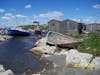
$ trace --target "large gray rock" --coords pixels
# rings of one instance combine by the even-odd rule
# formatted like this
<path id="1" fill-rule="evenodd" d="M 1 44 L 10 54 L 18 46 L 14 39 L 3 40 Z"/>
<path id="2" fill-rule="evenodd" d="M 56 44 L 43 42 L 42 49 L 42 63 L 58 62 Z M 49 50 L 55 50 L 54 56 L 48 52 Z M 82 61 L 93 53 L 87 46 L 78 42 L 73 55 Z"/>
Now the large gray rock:
<path id="1" fill-rule="evenodd" d="M 0 75 L 13 75 L 15 74 L 11 71 L 13 70 L 7 70 L 3 72 L 0 72 Z"/>
<path id="2" fill-rule="evenodd" d="M 72 50 L 68 51 L 68 52 L 66 56 L 66 64 L 73 64 L 80 63 L 81 59 L 80 60 L 79 52 L 76 50 Z"/>
<path id="3" fill-rule="evenodd" d="M 66 55 L 66 66 L 73 65 L 71 66 L 75 66 L 75 64 L 79 65 L 81 67 L 85 67 L 88 63 L 89 65 L 90 60 L 92 59 L 93 55 L 87 53 L 83 53 L 79 52 L 75 49 L 72 49 L 69 51 L 68 52 Z"/>
<path id="4" fill-rule="evenodd" d="M 53 54 L 55 52 L 56 48 L 55 46 L 51 46 L 45 45 L 43 46 L 35 47 L 30 50 L 33 54 L 34 54 L 38 53 L 36 54 L 41 56 L 43 54 Z"/>
<path id="5" fill-rule="evenodd" d="M 42 46 L 46 45 L 46 39 L 47 38 L 43 37 L 37 41 L 34 45 L 37 46 Z"/>
<path id="6" fill-rule="evenodd" d="M 82 65 L 87 64 L 88 64 L 92 58 L 94 56 L 92 54 L 84 53 L 79 52 L 80 58 L 81 59 L 80 64 L 84 64 Z"/>
<path id="7" fill-rule="evenodd" d="M 4 65 L 0 65 L 0 75 L 13 75 L 15 74 L 11 71 L 13 70 L 5 70 L 3 66 Z"/>
<path id="8" fill-rule="evenodd" d="M 60 66 L 65 66 L 66 60 L 66 55 L 52 55 L 46 58 L 46 59 L 53 62 L 55 64 L 53 65 Z"/>
<path id="9" fill-rule="evenodd" d="M 94 68 L 100 70 L 100 57 L 96 57 L 95 60 L 94 58 L 91 64 L 94 64 Z"/>
<path id="10" fill-rule="evenodd" d="M 67 55 L 68 51 L 64 50 L 66 49 L 60 49 L 62 50 L 58 52 L 57 50 L 54 54 L 55 55 Z"/>

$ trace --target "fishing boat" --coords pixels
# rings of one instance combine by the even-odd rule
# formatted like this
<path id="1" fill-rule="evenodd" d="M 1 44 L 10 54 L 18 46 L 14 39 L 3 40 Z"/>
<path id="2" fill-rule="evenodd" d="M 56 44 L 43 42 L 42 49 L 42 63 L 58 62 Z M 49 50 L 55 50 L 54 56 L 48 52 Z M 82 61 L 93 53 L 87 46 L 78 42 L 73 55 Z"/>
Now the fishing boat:
<path id="1" fill-rule="evenodd" d="M 46 38 L 47 44 L 52 45 L 58 45 L 56 46 L 67 48 L 65 47 L 70 48 L 77 48 L 77 46 L 83 41 L 78 40 L 68 36 L 66 36 L 62 34 L 56 32 L 50 31 L 49 31 L 46 36 Z"/>
<path id="2" fill-rule="evenodd" d="M 13 36 L 27 36 L 32 34 L 28 31 L 24 30 L 20 28 L 15 28 L 7 30 L 7 34 Z"/>
<path id="3" fill-rule="evenodd" d="M 42 30 L 38 27 L 37 27 L 34 32 L 36 34 L 40 34 L 41 35 L 42 34 Z"/>
<path id="4" fill-rule="evenodd" d="M 34 34 L 38 34 L 41 35 L 42 34 L 42 30 L 40 28 L 39 21 L 33 21 L 33 24 L 37 26 L 34 30 Z"/>

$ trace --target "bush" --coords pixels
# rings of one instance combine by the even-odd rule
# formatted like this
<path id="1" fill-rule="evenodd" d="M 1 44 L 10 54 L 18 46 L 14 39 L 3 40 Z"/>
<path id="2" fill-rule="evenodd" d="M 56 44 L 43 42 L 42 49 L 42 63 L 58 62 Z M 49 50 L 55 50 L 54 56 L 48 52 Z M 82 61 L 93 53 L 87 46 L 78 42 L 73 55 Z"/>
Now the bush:
<path id="1" fill-rule="evenodd" d="M 85 34 L 74 34 L 76 35 L 72 35 L 70 36 L 76 39 L 82 39 L 86 37 Z"/>
<path id="2" fill-rule="evenodd" d="M 80 44 L 78 48 L 80 51 L 90 53 L 97 56 L 100 56 L 100 32 L 94 32 L 96 33 L 92 33 L 88 35 L 86 39 L 83 40 L 85 41 L 81 44 Z"/>

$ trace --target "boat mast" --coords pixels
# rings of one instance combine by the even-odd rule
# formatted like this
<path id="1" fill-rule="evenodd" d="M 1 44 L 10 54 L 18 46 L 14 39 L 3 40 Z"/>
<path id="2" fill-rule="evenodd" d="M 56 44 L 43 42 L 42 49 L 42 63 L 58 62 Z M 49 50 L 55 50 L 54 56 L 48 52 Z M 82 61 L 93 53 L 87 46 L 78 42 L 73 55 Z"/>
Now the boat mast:
<path id="1" fill-rule="evenodd" d="M 18 24 L 17 17 L 15 17 L 15 21 L 18 26 Z"/>

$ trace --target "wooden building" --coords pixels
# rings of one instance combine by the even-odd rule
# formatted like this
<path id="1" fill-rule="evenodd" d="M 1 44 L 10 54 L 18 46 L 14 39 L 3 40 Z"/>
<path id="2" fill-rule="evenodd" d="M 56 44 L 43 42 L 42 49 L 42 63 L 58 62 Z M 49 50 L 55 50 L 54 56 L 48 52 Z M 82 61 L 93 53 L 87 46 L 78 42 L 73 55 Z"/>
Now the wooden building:
<path id="1" fill-rule="evenodd" d="M 81 23 L 76 22 L 68 19 L 63 21 L 56 20 L 52 19 L 54 20 L 50 20 L 48 23 L 48 30 L 51 31 L 59 32 L 59 33 L 71 35 L 72 34 L 77 34 L 81 33 L 83 28 L 85 25 Z"/>
<path id="2" fill-rule="evenodd" d="M 96 23 L 92 23 L 94 24 L 90 24 L 86 25 L 87 31 L 91 32 L 100 31 L 100 24 Z"/>

